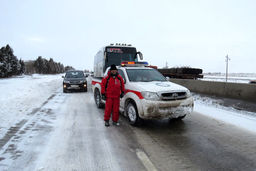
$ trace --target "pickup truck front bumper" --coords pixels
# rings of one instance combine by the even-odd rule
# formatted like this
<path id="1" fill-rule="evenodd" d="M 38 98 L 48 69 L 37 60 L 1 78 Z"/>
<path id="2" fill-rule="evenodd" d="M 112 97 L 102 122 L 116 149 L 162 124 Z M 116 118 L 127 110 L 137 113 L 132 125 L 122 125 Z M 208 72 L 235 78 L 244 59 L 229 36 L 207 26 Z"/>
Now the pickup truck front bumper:
<path id="1" fill-rule="evenodd" d="M 146 99 L 141 100 L 141 104 L 142 108 L 143 109 L 139 110 L 139 116 L 144 119 L 157 119 L 172 118 L 176 118 L 184 116 L 189 114 L 193 111 L 194 103 L 193 98 L 191 97 L 188 98 L 180 100 L 166 101 L 156 101 L 144 100 Z"/>

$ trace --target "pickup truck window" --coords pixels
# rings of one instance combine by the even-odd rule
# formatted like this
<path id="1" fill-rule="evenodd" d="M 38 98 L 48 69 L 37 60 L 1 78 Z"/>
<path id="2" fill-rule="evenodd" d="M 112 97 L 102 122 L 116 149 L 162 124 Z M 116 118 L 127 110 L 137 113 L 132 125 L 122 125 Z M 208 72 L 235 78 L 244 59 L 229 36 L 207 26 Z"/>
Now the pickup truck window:
<path id="1" fill-rule="evenodd" d="M 123 79 L 124 81 L 125 84 L 126 82 L 126 80 L 124 74 L 122 70 L 118 69 L 118 72 Z"/>
<path id="2" fill-rule="evenodd" d="M 156 70 L 154 69 L 126 69 L 126 71 L 130 81 L 133 82 L 142 82 L 159 81 L 166 81 L 166 78 L 160 73 Z"/>

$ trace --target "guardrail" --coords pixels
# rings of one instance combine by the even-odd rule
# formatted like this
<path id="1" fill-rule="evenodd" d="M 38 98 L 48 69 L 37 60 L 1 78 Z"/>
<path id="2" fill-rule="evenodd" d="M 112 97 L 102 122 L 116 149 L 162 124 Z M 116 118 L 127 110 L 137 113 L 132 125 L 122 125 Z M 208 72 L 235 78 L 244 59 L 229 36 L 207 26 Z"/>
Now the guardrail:
<path id="1" fill-rule="evenodd" d="M 217 82 L 207 81 L 196 80 L 182 79 L 170 79 L 170 81 L 184 86 L 185 87 L 187 87 L 190 91 L 195 92 L 211 95 L 216 95 L 216 96 L 240 99 L 252 102 L 256 102 L 256 84 L 236 83 Z"/>

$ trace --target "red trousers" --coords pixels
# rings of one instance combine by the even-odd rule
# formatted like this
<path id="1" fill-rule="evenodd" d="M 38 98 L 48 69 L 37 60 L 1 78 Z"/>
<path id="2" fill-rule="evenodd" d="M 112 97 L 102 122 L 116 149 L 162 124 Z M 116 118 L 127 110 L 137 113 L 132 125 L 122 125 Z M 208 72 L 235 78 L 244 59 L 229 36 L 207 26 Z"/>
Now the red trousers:
<path id="1" fill-rule="evenodd" d="M 112 121 L 117 122 L 119 118 L 119 110 L 120 102 L 120 98 L 108 98 L 106 99 L 105 110 L 104 119 L 105 121 L 110 119 L 111 115 L 112 112 Z"/>

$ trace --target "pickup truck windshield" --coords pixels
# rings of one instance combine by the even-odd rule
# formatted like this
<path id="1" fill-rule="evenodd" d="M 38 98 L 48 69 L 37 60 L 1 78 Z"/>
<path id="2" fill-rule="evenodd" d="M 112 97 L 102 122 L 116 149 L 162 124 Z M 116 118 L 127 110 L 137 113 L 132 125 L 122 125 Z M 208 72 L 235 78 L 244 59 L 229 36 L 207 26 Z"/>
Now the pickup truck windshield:
<path id="1" fill-rule="evenodd" d="M 84 77 L 84 75 L 82 71 L 74 71 L 70 72 L 67 72 L 65 77 L 68 78 L 80 78 Z"/>
<path id="2" fill-rule="evenodd" d="M 166 81 L 166 78 L 160 73 L 156 70 L 154 69 L 126 69 L 127 74 L 129 78 L 129 81 L 134 82 L 142 82 L 159 81 Z"/>

